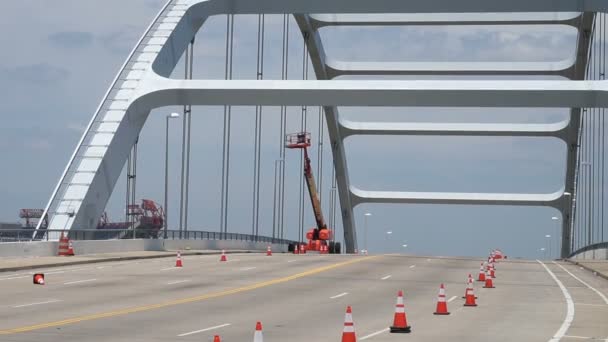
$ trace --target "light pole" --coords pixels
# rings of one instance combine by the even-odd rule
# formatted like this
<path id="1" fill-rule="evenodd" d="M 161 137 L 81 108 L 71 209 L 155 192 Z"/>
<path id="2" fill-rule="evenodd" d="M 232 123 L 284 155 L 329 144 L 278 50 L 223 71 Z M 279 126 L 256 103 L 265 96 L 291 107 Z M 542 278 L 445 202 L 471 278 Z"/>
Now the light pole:
<path id="1" fill-rule="evenodd" d="M 175 118 L 179 118 L 180 114 L 176 113 L 172 113 L 166 116 L 166 132 L 165 166 L 164 203 L 164 233 L 163 235 L 164 239 L 168 239 L 168 173 L 169 141 L 168 137 L 169 133 L 169 119 Z"/>
<path id="2" fill-rule="evenodd" d="M 548 255 L 551 256 L 551 239 L 550 241 L 551 235 L 547 234 L 546 236 L 545 234 L 545 238 L 549 239 L 548 240 Z"/>
<path id="3" fill-rule="evenodd" d="M 373 214 L 369 213 L 370 212 L 364 214 L 364 220 L 365 218 L 364 227 L 364 249 L 366 253 L 367 251 L 367 234 L 368 224 L 368 220 L 367 218 Z"/>
<path id="4" fill-rule="evenodd" d="M 546 259 L 546 248 L 542 247 L 544 248 L 540 248 L 539 251 L 544 252 L 543 255 L 544 253 L 544 259 Z"/>
<path id="5" fill-rule="evenodd" d="M 559 239 L 561 235 L 559 233 L 559 218 L 555 216 L 554 215 L 551 219 L 556 222 L 555 233 L 555 240 L 556 240 L 555 244 L 556 244 L 555 248 L 557 257 L 559 258 L 560 253 L 559 244 Z"/>

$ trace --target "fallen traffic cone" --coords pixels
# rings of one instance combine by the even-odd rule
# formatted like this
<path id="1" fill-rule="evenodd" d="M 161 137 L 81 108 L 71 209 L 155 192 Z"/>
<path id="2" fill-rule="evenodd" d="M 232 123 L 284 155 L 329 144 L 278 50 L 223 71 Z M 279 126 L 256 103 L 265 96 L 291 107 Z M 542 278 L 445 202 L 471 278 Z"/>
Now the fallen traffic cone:
<path id="1" fill-rule="evenodd" d="M 220 258 L 220 262 L 225 262 L 227 261 L 227 257 L 225 253 L 225 250 L 222 250 L 222 253 Z"/>
<path id="2" fill-rule="evenodd" d="M 405 311 L 403 299 L 403 292 L 400 290 L 398 293 L 397 301 L 395 309 L 394 320 L 393 325 L 389 327 L 391 333 L 411 333 L 411 326 L 408 326 Z"/>
<path id="3" fill-rule="evenodd" d="M 447 311 L 447 304 L 444 284 L 441 284 L 439 291 L 436 309 L 437 310 L 433 313 L 436 315 L 447 315 L 451 314 Z"/>
<path id="4" fill-rule="evenodd" d="M 470 282 L 467 288 L 466 293 L 465 302 L 464 306 L 477 306 L 475 299 L 478 298 L 474 295 L 474 291 L 473 284 L 474 283 Z"/>
<path id="5" fill-rule="evenodd" d="M 214 342 L 221 342 L 220 336 L 216 335 L 215 334 L 213 341 Z"/>
<path id="6" fill-rule="evenodd" d="M 256 330 L 254 336 L 253 342 L 263 342 L 262 324 L 258 321 L 256 324 Z"/>
<path id="7" fill-rule="evenodd" d="M 38 273 L 33 275 L 33 284 L 40 285 L 45 285 L 44 274 L 40 273 Z"/>
<path id="8" fill-rule="evenodd" d="M 267 248 L 266 256 L 272 256 L 271 246 L 269 245 Z"/>
<path id="9" fill-rule="evenodd" d="M 488 270 L 485 279 L 485 283 L 483 287 L 486 288 L 494 288 L 492 278 L 489 271 Z"/>
<path id="10" fill-rule="evenodd" d="M 177 253 L 177 257 L 175 267 L 181 267 L 183 266 L 181 258 L 181 253 L 179 250 Z"/>
<path id="11" fill-rule="evenodd" d="M 485 281 L 485 279 L 484 264 L 482 261 L 481 265 L 477 280 L 481 282 L 481 281 Z"/>
<path id="12" fill-rule="evenodd" d="M 341 342 L 356 342 L 356 338 L 353 320 L 352 317 L 352 310 L 351 306 L 348 306 L 346 310 L 343 332 Z"/>

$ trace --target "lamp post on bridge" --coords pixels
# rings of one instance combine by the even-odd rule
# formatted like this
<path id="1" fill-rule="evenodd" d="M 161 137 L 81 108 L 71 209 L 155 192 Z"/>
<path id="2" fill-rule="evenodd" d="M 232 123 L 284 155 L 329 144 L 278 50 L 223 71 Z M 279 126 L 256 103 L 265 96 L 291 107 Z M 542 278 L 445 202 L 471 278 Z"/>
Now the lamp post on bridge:
<path id="1" fill-rule="evenodd" d="M 177 118 L 181 117 L 179 113 L 172 113 L 166 116 L 166 137 L 165 161 L 165 168 L 164 201 L 164 232 L 163 236 L 166 240 L 168 237 L 168 170 L 169 144 L 168 140 L 169 132 L 169 119 Z"/>
<path id="2" fill-rule="evenodd" d="M 559 245 L 560 247 L 559 238 L 560 237 L 559 230 L 559 218 L 555 216 L 553 216 L 552 215 L 551 220 L 556 222 L 555 231 L 555 242 L 556 246 L 555 247 L 556 255 L 559 259 L 560 252 Z"/>
<path id="3" fill-rule="evenodd" d="M 368 251 L 367 246 L 367 237 L 368 221 L 368 217 L 373 215 L 372 214 L 368 212 L 364 214 L 364 249 L 366 253 Z"/>
<path id="4" fill-rule="evenodd" d="M 545 235 L 545 238 L 549 239 L 548 240 L 547 247 L 548 245 L 548 254 L 550 258 L 552 254 L 551 251 L 551 243 L 552 245 L 550 238 L 551 240 L 551 236 L 552 235 L 549 234 Z"/>
<path id="5" fill-rule="evenodd" d="M 544 255 L 543 259 L 547 259 L 546 254 L 546 248 L 542 247 L 544 248 L 540 248 L 539 251 L 544 253 L 542 254 Z"/>

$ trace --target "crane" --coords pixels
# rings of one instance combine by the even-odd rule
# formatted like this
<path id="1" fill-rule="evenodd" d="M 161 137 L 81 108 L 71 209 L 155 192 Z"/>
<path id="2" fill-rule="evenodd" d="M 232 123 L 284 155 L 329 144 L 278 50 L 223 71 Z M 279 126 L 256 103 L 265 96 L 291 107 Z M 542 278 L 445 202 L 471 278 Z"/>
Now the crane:
<path id="1" fill-rule="evenodd" d="M 333 234 L 332 230 L 328 228 L 324 218 L 311 165 L 311 162 L 308 153 L 308 149 L 311 145 L 311 134 L 307 132 L 286 134 L 285 147 L 291 149 L 303 149 L 304 155 L 304 174 L 312 207 L 315 217 L 316 227 L 311 229 L 307 232 L 306 237 L 308 239 L 307 250 L 318 251 L 322 251 L 324 246 L 329 248 L 325 249 L 330 253 L 340 253 L 340 243 L 333 242 Z"/>

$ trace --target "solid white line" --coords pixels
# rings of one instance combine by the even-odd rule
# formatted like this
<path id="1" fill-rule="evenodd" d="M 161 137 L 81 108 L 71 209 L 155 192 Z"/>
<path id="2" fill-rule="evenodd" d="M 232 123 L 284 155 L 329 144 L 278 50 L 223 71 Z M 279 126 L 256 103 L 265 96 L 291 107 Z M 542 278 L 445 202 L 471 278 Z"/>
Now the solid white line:
<path id="1" fill-rule="evenodd" d="M 409 266 L 409 268 L 413 268 L 417 266 L 416 265 L 413 265 Z"/>
<path id="2" fill-rule="evenodd" d="M 386 280 L 392 277 L 390 276 L 392 275 L 388 275 L 383 277 L 382 276 L 381 280 Z"/>
<path id="3" fill-rule="evenodd" d="M 64 283 L 64 285 L 68 285 L 80 283 L 96 281 L 98 279 L 87 279 L 85 280 L 81 280 L 69 282 Z"/>
<path id="4" fill-rule="evenodd" d="M 601 307 L 608 308 L 605 304 L 598 304 L 582 303 L 575 303 L 575 305 L 580 306 L 588 306 Z"/>
<path id="5" fill-rule="evenodd" d="M 48 275 L 49 274 L 58 274 L 65 273 L 65 271 L 58 271 L 54 272 L 50 272 L 44 273 Z"/>
<path id="6" fill-rule="evenodd" d="M 361 336 L 360 340 L 365 340 L 378 335 L 389 331 L 389 328 L 386 328 L 381 330 L 370 334 L 362 337 Z"/>
<path id="7" fill-rule="evenodd" d="M 247 268 L 242 268 L 239 270 L 244 271 L 251 270 L 257 268 L 255 267 L 245 267 Z"/>
<path id="8" fill-rule="evenodd" d="M 171 285 L 187 282 L 192 281 L 190 280 L 177 280 L 179 281 L 168 282 L 167 285 Z"/>
<path id="9" fill-rule="evenodd" d="M 49 301 L 33 303 L 20 305 L 14 306 L 12 307 L 14 308 L 18 308 L 31 306 L 45 304 L 58 302 L 61 300 L 56 300 L 57 299 L 53 300 L 49 300 Z"/>
<path id="10" fill-rule="evenodd" d="M 455 296 L 451 297 L 448 301 L 449 302 L 451 302 L 457 298 L 459 296 Z"/>
<path id="11" fill-rule="evenodd" d="M 4 278 L 0 279 L 0 281 L 6 280 L 21 279 L 31 277 L 29 276 L 20 276 L 18 277 L 14 277 Z"/>
<path id="12" fill-rule="evenodd" d="M 586 286 L 597 294 L 603 299 L 606 304 L 608 304 L 608 298 L 602 293 L 598 290 L 591 286 L 587 283 L 566 269 L 566 268 L 559 264 L 554 261 L 552 262 L 561 268 L 571 276 L 577 280 L 581 283 Z"/>
<path id="13" fill-rule="evenodd" d="M 165 271 L 178 269 L 181 267 L 170 267 L 162 269 L 159 271 Z"/>
<path id="14" fill-rule="evenodd" d="M 297 261 L 298 260 L 288 260 L 287 262 L 289 263 Z"/>
<path id="15" fill-rule="evenodd" d="M 333 299 L 334 299 L 342 297 L 348 295 L 348 292 L 344 292 L 342 293 L 328 298 Z"/>
<path id="16" fill-rule="evenodd" d="M 548 342 L 559 341 L 564 337 L 572 322 L 574 318 L 575 312 L 573 299 L 567 289 L 563 284 L 549 268 L 541 261 L 537 259 L 537 262 L 541 264 L 558 285 L 562 292 L 567 304 L 567 311 L 566 316 L 562 324 L 559 329 L 555 334 Z"/>
<path id="17" fill-rule="evenodd" d="M 227 324 L 224 324 L 207 328 L 199 330 L 181 334 L 176 336 L 181 337 L 188 336 L 194 334 L 203 332 L 217 329 L 232 325 L 229 323 L 225 323 Z"/>

